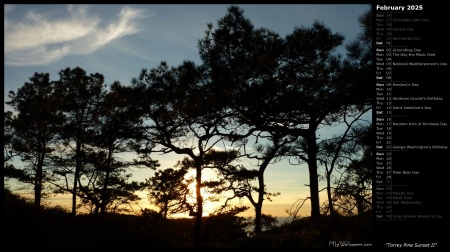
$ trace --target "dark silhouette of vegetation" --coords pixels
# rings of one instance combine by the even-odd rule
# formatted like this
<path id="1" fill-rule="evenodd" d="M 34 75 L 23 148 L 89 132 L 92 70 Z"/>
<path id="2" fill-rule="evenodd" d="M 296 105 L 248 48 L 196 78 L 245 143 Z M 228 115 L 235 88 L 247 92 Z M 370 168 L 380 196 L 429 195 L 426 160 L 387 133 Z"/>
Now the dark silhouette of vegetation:
<path id="1" fill-rule="evenodd" d="M 320 215 L 318 173 L 318 156 L 322 151 L 318 142 L 317 132 L 320 128 L 337 126 L 344 116 L 357 116 L 369 111 L 371 106 L 368 80 L 370 80 L 370 45 L 367 36 L 361 36 L 360 40 L 347 45 L 351 56 L 348 60 L 341 61 L 341 56 L 336 53 L 336 48 L 341 46 L 344 38 L 340 34 L 334 33 L 322 23 L 317 21 L 310 27 L 298 27 L 283 39 L 275 33 L 264 28 L 255 29 L 251 23 L 243 14 L 243 10 L 236 6 L 231 6 L 226 16 L 218 21 L 218 27 L 213 30 L 213 25 L 209 23 L 205 38 L 199 41 L 200 54 L 212 80 L 210 90 L 216 90 L 218 103 L 234 112 L 237 125 L 230 134 L 230 138 L 234 140 L 241 137 L 245 138 L 254 133 L 259 137 L 264 134 L 272 134 L 283 140 L 277 143 L 285 144 L 296 139 L 297 145 L 291 145 L 290 156 L 298 159 L 299 163 L 305 163 L 309 166 L 310 186 L 311 218 L 318 221 Z M 262 204 L 262 197 L 264 190 L 263 173 L 270 158 L 268 154 L 266 162 L 261 162 L 258 177 L 260 194 L 259 201 L 250 201 L 255 205 L 256 217 L 260 214 L 258 210 Z M 258 218 L 256 218 L 256 231 L 259 230 Z M 355 99 L 356 91 L 360 92 Z"/>
<path id="2" fill-rule="evenodd" d="M 3 235 L 2 249 L 15 249 L 28 248 L 32 249 L 47 248 L 59 249 L 68 248 L 111 249 L 192 248 L 192 228 L 195 219 L 164 219 L 156 212 L 144 211 L 139 215 L 116 214 L 110 213 L 105 214 L 102 222 L 96 221 L 96 216 L 89 214 L 79 214 L 74 217 L 69 211 L 60 207 L 36 206 L 33 201 L 17 195 L 5 188 L 4 193 L 5 197 L 4 216 L 3 224 L 6 229 Z M 248 236 L 248 228 L 251 224 L 249 220 L 237 215 L 242 212 L 243 208 L 234 208 L 225 212 L 204 217 L 204 226 L 201 238 L 203 248 L 322 248 L 328 241 L 323 240 L 310 218 L 304 218 L 291 222 L 273 225 L 273 220 L 267 215 L 264 231 L 257 235 Z M 336 219 L 339 228 L 332 238 L 336 240 L 351 241 L 356 243 L 371 242 L 371 227 L 370 222 L 371 216 L 359 217 L 344 217 L 339 215 Z"/>
<path id="3" fill-rule="evenodd" d="M 354 134 L 357 138 L 354 144 L 358 146 L 363 152 L 362 156 L 358 159 L 353 159 L 348 165 L 343 167 L 344 170 L 334 189 L 334 197 L 333 202 L 336 202 L 337 208 L 340 214 L 347 216 L 359 216 L 371 214 L 372 208 L 372 153 L 371 146 L 372 140 L 371 129 L 372 129 L 370 124 L 369 126 L 356 129 Z"/>
<path id="4" fill-rule="evenodd" d="M 72 214 L 76 215 L 77 196 L 80 190 L 83 191 L 81 184 L 82 173 L 84 169 L 85 160 L 84 158 L 87 154 L 88 144 L 94 134 L 94 126 L 98 116 L 96 110 L 100 103 L 100 100 L 105 91 L 104 78 L 102 74 L 96 73 L 88 75 L 82 68 L 77 67 L 73 69 L 67 68 L 59 71 L 60 79 L 55 86 L 57 96 L 60 100 L 60 109 L 65 116 L 65 120 L 62 126 L 63 130 L 60 136 L 65 145 L 63 151 L 67 153 L 65 158 L 75 159 L 75 168 L 70 172 L 73 177 L 73 181 L 71 190 L 72 196 Z M 70 174 L 66 172 L 65 175 Z"/>
<path id="5" fill-rule="evenodd" d="M 62 121 L 62 115 L 56 110 L 58 101 L 54 97 L 54 84 L 50 79 L 49 74 L 40 73 L 35 73 L 25 85 L 18 89 L 17 93 L 10 91 L 8 96 L 11 100 L 5 103 L 15 109 L 18 115 L 4 114 L 9 117 L 5 122 L 8 127 L 7 134 L 7 143 L 11 144 L 10 150 L 14 150 L 21 158 L 21 160 L 29 164 L 25 169 L 21 169 L 21 172 L 15 171 L 13 166 L 9 167 L 10 171 L 9 175 L 13 176 L 23 182 L 32 184 L 34 188 L 34 201 L 37 206 L 41 206 L 41 200 L 45 184 L 54 179 L 49 171 L 47 171 L 48 155 L 54 151 L 52 144 L 56 141 L 56 137 L 59 131 L 58 127 Z M 9 134 L 13 128 L 14 133 Z"/>
<path id="6" fill-rule="evenodd" d="M 263 228 L 263 220 L 264 214 L 262 213 L 263 201 L 266 200 L 272 201 L 272 198 L 279 195 L 281 193 L 274 193 L 266 191 L 266 185 L 264 182 L 264 173 L 265 171 L 271 163 L 275 163 L 283 157 L 283 153 L 287 151 L 285 147 L 289 142 L 285 139 L 280 138 L 275 132 L 274 135 L 263 136 L 261 133 L 256 136 L 256 143 L 258 142 L 258 139 L 270 139 L 266 145 L 258 144 L 255 144 L 255 153 L 245 153 L 245 155 L 248 158 L 257 160 L 258 169 L 249 170 L 241 166 L 237 167 L 233 166 L 227 168 L 229 169 L 221 170 L 221 173 L 226 176 L 227 181 L 230 183 L 228 189 L 233 191 L 234 197 L 247 198 L 253 206 L 255 211 L 254 228 L 254 233 L 260 233 Z M 255 180 L 258 182 L 256 186 L 251 183 Z M 248 144 L 244 140 L 243 145 Z M 245 152 L 245 147 L 243 147 L 244 151 Z"/>
<path id="7" fill-rule="evenodd" d="M 5 178 L 33 184 L 34 201 L 22 198 L 5 188 L 6 226 L 15 226 L 5 247 L 39 247 L 122 248 L 227 247 L 285 248 L 326 247 L 331 240 L 370 242 L 371 174 L 370 123 L 361 119 L 371 108 L 370 78 L 371 74 L 371 11 L 362 14 L 359 19 L 363 31 L 358 38 L 346 45 L 347 57 L 337 54 L 337 48 L 343 46 L 344 36 L 334 33 L 323 22 L 315 21 L 310 27 L 298 26 L 284 38 L 266 28 L 255 28 L 239 6 L 232 5 L 225 16 L 217 21 L 217 28 L 208 23 L 204 38 L 198 41 L 201 64 L 186 60 L 174 68 L 163 61 L 155 68 L 145 69 L 127 85 L 115 82 L 107 86 L 101 73 L 88 74 L 81 67 L 61 69 L 58 80 L 51 82 L 49 74 L 36 74 L 16 92 L 10 91 L 8 104 L 15 110 L 4 112 L 5 145 L 4 150 Z M 264 174 L 269 166 L 286 158 L 293 165 L 306 164 L 309 172 L 309 197 L 293 203 L 291 221 L 279 225 L 276 218 L 263 212 L 263 203 L 278 195 L 267 190 Z M 44 187 L 55 193 L 68 193 L 72 195 L 71 212 L 60 207 L 52 208 L 42 204 Z M 150 202 L 160 210 L 143 209 L 139 215 L 127 215 L 127 205 L 140 201 L 137 191 L 147 190 Z M 177 153 L 181 158 L 176 167 L 156 170 L 160 163 L 151 154 Z M 157 171 L 144 182 L 130 181 L 129 167 L 143 167 Z M 254 208 L 255 217 L 247 219 L 239 215 L 249 207 L 229 205 L 234 198 L 247 199 Z M 224 199 L 225 203 L 212 214 L 205 216 L 203 207 L 206 201 Z M 344 124 L 344 132 L 322 139 L 317 133 L 326 127 L 334 129 Z M 310 217 L 296 218 L 305 201 L 311 202 Z M 321 178 L 325 179 L 327 198 L 321 208 L 319 197 Z M 240 158 L 257 161 L 253 168 L 246 168 L 240 162 Z M 30 165 L 22 167 L 12 165 L 16 156 Z M 119 158 L 123 153 L 133 153 L 137 158 L 130 161 Z M 176 213 L 187 213 L 194 218 L 170 219 Z M 214 179 L 204 180 L 206 168 L 217 175 Z M 88 208 L 89 214 L 79 214 L 76 207 Z M 190 170 L 194 171 L 194 178 L 185 177 Z M 221 195 L 226 192 L 232 193 L 227 199 Z M 190 184 L 195 184 L 195 192 L 190 191 Z M 17 234 L 23 228 L 24 237 Z"/>
<path id="8" fill-rule="evenodd" d="M 188 171 L 185 166 L 178 169 L 168 168 L 161 171 L 156 171 L 153 177 L 146 179 L 146 185 L 150 191 L 148 195 L 150 202 L 160 209 L 159 213 L 165 220 L 169 216 L 177 213 L 184 212 L 193 208 L 187 201 L 189 197 L 192 197 L 189 187 L 194 181 L 191 179 L 186 179 L 185 177 Z"/>
<path id="9" fill-rule="evenodd" d="M 172 152 L 188 156 L 192 162 L 191 166 L 195 171 L 195 178 L 196 188 L 195 192 L 196 202 L 194 234 L 194 247 L 199 247 L 203 213 L 203 197 L 201 191 L 203 186 L 202 173 L 206 155 L 215 145 L 223 139 L 220 135 L 218 130 L 222 125 L 226 125 L 227 114 L 221 113 L 222 108 L 213 106 L 208 97 L 207 86 L 205 86 L 201 67 L 196 66 L 193 62 L 185 61 L 181 66 L 171 68 L 163 61 L 160 66 L 149 71 L 143 70 L 138 78 L 133 79 L 133 86 L 136 90 L 136 100 L 144 110 L 143 115 L 149 123 L 143 124 L 141 128 L 144 132 L 144 140 L 150 142 L 149 146 L 162 146 L 162 149 L 150 151 L 166 153 Z"/>

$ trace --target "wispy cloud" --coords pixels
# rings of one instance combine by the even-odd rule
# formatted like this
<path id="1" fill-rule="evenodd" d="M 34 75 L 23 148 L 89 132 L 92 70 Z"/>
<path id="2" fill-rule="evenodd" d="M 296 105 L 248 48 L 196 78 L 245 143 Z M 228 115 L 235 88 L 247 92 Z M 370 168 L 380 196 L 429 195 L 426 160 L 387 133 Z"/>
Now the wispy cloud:
<path id="1" fill-rule="evenodd" d="M 5 12 L 5 48 L 5 65 L 12 66 L 21 66 L 44 65 L 56 61 L 70 54 L 85 54 L 90 53 L 98 49 L 116 39 L 139 32 L 135 20 L 145 17 L 145 13 L 143 11 L 129 7 L 122 8 L 116 18 L 105 25 L 99 17 L 89 15 L 88 10 L 88 6 L 78 5 L 68 5 L 67 10 L 67 17 L 60 19 L 54 19 L 46 14 L 30 11 L 19 21 L 8 20 Z"/>

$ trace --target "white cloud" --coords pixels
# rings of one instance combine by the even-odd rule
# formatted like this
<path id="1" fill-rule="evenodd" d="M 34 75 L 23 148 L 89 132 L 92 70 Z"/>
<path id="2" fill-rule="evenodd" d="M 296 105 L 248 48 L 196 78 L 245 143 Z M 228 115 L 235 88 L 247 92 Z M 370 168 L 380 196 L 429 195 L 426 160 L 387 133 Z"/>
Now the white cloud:
<path id="1" fill-rule="evenodd" d="M 54 62 L 70 54 L 86 54 L 94 51 L 114 40 L 137 32 L 135 20 L 142 17 L 145 17 L 142 11 L 128 7 L 122 8 L 117 18 L 106 25 L 101 26 L 102 20 L 94 16 L 90 16 L 87 12 L 87 6 L 79 5 L 69 5 L 67 8 L 68 15 L 62 19 L 52 19 L 44 13 L 38 13 L 30 10 L 21 21 L 16 21 L 8 20 L 5 16 L 5 48 L 5 65 L 14 66 L 21 66 L 42 65 Z"/>
<path id="2" fill-rule="evenodd" d="M 125 7 L 120 11 L 119 18 L 117 21 L 110 24 L 108 26 L 105 30 L 96 30 L 95 36 L 93 36 L 94 40 L 91 49 L 94 50 L 104 45 L 113 40 L 124 36 L 133 34 L 137 32 L 138 30 L 133 22 L 133 20 L 141 16 L 142 16 L 142 12 L 136 9 L 128 8 L 130 7 Z"/>

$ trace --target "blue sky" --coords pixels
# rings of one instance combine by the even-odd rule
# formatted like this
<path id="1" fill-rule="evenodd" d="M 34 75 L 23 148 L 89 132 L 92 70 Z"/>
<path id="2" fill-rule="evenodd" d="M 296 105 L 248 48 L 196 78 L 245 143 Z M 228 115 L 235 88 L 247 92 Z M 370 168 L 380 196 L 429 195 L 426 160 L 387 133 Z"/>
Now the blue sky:
<path id="1" fill-rule="evenodd" d="M 198 54 L 197 41 L 204 37 L 208 22 L 216 26 L 217 21 L 227 13 L 228 4 L 133 4 L 129 5 L 117 4 L 68 5 L 58 4 L 20 4 L 18 5 L 4 5 L 4 100 L 8 100 L 7 93 L 11 90 L 16 91 L 35 73 L 49 73 L 52 80 L 59 79 L 58 71 L 67 67 L 74 68 L 78 66 L 85 70 L 88 74 L 97 72 L 103 74 L 107 85 L 119 80 L 124 85 L 129 84 L 131 79 L 138 76 L 142 68 L 150 69 L 157 66 L 161 61 L 165 61 L 171 66 L 177 66 L 184 60 L 192 60 L 200 64 L 200 58 Z M 357 17 L 370 8 L 370 4 L 316 4 L 245 4 L 240 6 L 256 28 L 265 27 L 284 36 L 292 32 L 295 26 L 309 26 L 316 20 L 321 21 L 334 32 L 338 32 L 345 36 L 345 43 L 354 39 L 361 30 Z M 280 215 L 298 198 L 307 197 L 307 167 L 291 167 L 286 163 L 279 163 L 276 168 L 266 170 L 268 190 L 282 194 L 274 198 L 274 202 L 264 207 L 268 211 L 274 207 L 279 211 L 273 215 Z M 173 156 L 161 162 L 163 167 L 172 166 L 180 158 Z M 149 177 L 148 171 L 137 171 L 138 176 Z M 340 52 L 346 52 L 341 47 Z"/>
<path id="2" fill-rule="evenodd" d="M 50 73 L 51 79 L 58 79 L 59 70 L 69 67 L 81 67 L 88 73 L 102 73 L 108 85 L 116 80 L 128 85 L 132 77 L 137 77 L 141 69 L 155 67 L 164 59 L 169 65 L 176 66 L 186 59 L 200 62 L 197 46 L 197 41 L 203 37 L 209 22 L 216 26 L 216 21 L 226 14 L 228 5 L 216 4 L 189 4 L 183 5 L 169 4 L 125 5 L 101 4 L 83 5 L 41 4 L 29 5 L 22 4 L 18 5 L 4 5 L 4 75 L 5 101 L 7 92 L 19 88 L 36 72 Z M 347 41 L 353 39 L 360 30 L 357 20 L 358 16 L 369 8 L 369 4 L 353 5 L 348 4 L 334 5 L 325 5 L 251 4 L 253 5 L 240 5 L 244 10 L 244 14 L 251 20 L 255 27 L 266 27 L 284 36 L 290 33 L 295 26 L 310 26 L 314 20 L 322 21 L 334 31 L 344 35 Z"/>

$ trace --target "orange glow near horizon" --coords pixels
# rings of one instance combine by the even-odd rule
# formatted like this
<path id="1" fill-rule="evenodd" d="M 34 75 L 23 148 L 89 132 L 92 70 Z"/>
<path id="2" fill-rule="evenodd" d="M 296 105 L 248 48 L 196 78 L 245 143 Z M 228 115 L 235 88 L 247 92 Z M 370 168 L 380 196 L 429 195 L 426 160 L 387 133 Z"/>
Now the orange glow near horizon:
<path id="1" fill-rule="evenodd" d="M 263 213 L 278 217 L 284 217 L 288 214 L 284 211 L 290 208 L 293 202 L 278 202 L 275 200 L 272 202 L 268 201 L 264 201 L 263 209 Z M 44 205 L 52 207 L 59 206 L 70 211 L 71 207 L 71 194 L 61 194 L 52 196 L 51 196 L 44 201 Z M 152 209 L 157 211 L 156 207 L 150 204 L 147 196 L 148 192 L 142 191 L 137 193 L 141 200 L 134 205 L 130 205 L 133 214 L 140 214 L 140 209 Z M 220 201 L 218 202 L 205 202 L 204 207 L 203 216 L 207 216 L 220 206 L 224 201 Z M 246 217 L 254 217 L 254 208 L 248 201 L 248 199 L 243 199 L 243 205 L 247 206 L 250 208 L 238 216 Z M 303 217 L 309 216 L 310 206 L 309 202 L 306 202 L 299 214 Z M 187 213 L 182 213 L 169 216 L 169 218 L 193 218 Z M 85 208 L 77 209 L 77 213 L 85 213 L 89 212 Z M 239 200 L 237 199 L 232 201 L 235 205 L 239 205 Z M 195 189 L 195 185 L 191 185 L 191 189 Z M 322 202 L 326 198 L 321 195 Z M 191 199 L 195 201 L 195 198 Z M 78 204 L 79 200 L 77 200 Z"/>
<path id="2" fill-rule="evenodd" d="M 287 210 L 291 208 L 293 203 L 294 203 L 300 198 L 307 198 L 309 194 L 308 192 L 299 192 L 299 188 L 293 188 L 289 191 L 282 191 L 281 196 L 274 197 L 272 201 L 265 200 L 263 204 L 263 213 L 278 217 L 283 217 L 288 216 Z M 156 211 L 160 210 L 150 203 L 148 197 L 148 191 L 145 190 L 136 192 L 136 193 L 141 199 L 137 202 L 128 206 L 129 210 L 128 214 L 134 214 L 139 215 L 143 209 L 151 209 Z M 51 207 L 55 206 L 59 206 L 70 211 L 72 202 L 71 203 L 72 194 L 58 194 L 56 195 L 52 195 L 43 200 L 43 205 Z M 207 216 L 211 214 L 223 204 L 226 196 L 231 196 L 229 191 L 219 202 L 211 202 L 207 200 L 208 197 L 213 195 L 206 192 L 204 187 L 201 192 L 204 199 L 203 212 L 203 216 Z M 241 205 L 249 207 L 247 210 L 239 214 L 239 216 L 248 217 L 252 217 L 255 215 L 253 207 L 247 198 L 240 199 L 233 199 L 230 203 L 236 206 Z M 218 177 L 212 169 L 204 169 L 202 172 L 202 181 L 207 181 Z M 305 217 L 310 215 L 310 203 L 308 200 L 299 212 L 299 216 Z M 189 199 L 191 203 L 196 203 L 195 192 L 195 182 L 188 186 L 193 196 Z M 188 213 L 181 213 L 174 215 L 168 217 L 170 218 L 191 218 Z M 195 170 L 191 169 L 186 175 L 185 178 L 195 177 Z M 326 201 L 326 196 L 324 192 L 320 192 L 320 198 L 321 202 Z M 84 208 L 77 209 L 77 213 L 88 213 L 88 209 Z M 275 184 L 271 184 L 271 191 L 277 191 L 276 187 L 281 185 Z M 274 177 L 274 174 L 268 174 L 268 176 Z M 80 199 L 77 199 L 77 203 L 79 203 Z"/>

